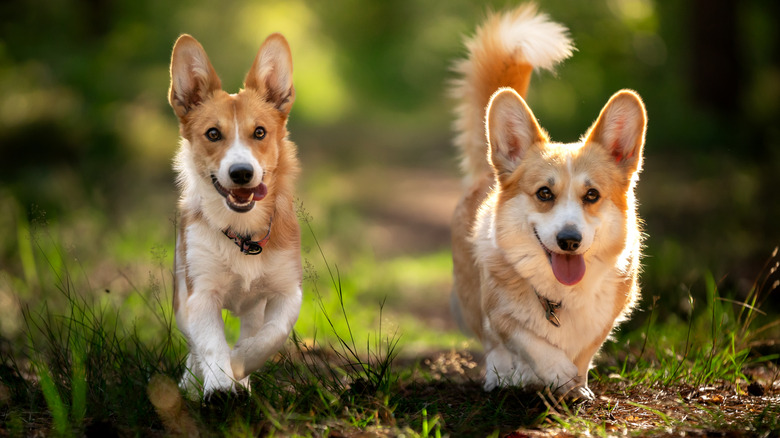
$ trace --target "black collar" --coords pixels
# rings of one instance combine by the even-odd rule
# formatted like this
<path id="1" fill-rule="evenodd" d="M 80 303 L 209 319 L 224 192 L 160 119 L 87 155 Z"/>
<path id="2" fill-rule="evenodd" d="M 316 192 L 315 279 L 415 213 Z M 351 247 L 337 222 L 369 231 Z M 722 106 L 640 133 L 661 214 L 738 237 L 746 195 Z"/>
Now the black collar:
<path id="1" fill-rule="evenodd" d="M 271 227 L 273 218 L 270 219 L 267 233 L 262 239 L 255 241 L 251 239 L 253 235 L 243 235 L 235 232 L 229 228 L 222 230 L 223 234 L 232 240 L 240 249 L 243 254 L 248 255 L 256 255 L 262 253 L 264 247 L 270 239 Z"/>

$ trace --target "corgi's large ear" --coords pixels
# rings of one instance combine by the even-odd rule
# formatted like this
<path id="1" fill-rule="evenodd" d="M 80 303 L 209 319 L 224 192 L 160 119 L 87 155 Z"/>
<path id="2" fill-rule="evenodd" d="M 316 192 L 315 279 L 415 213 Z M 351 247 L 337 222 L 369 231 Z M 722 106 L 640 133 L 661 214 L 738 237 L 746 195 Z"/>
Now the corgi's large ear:
<path id="1" fill-rule="evenodd" d="M 607 149 L 617 162 L 631 173 L 641 170 L 643 149 L 645 138 L 647 119 L 645 107 L 639 95 L 630 90 L 621 90 L 613 95 L 602 110 L 597 120 L 585 136 L 585 142 L 597 144 Z"/>
<path id="2" fill-rule="evenodd" d="M 521 96 L 514 90 L 510 88 L 501 88 L 491 98 L 488 106 L 486 126 L 489 145 L 489 159 L 499 176 L 503 174 L 511 174 L 517 167 L 529 147 L 536 143 L 544 143 L 549 141 L 547 134 L 539 125 L 531 110 Z"/>
<path id="3" fill-rule="evenodd" d="M 268 102 L 274 104 L 277 109 L 285 114 L 289 114 L 295 98 L 292 75 L 293 71 L 291 50 L 287 41 L 280 33 L 274 33 L 267 38 L 259 50 L 252 67 L 245 80 L 245 88 L 251 88 L 260 92 Z"/>
<path id="4" fill-rule="evenodd" d="M 221 89 L 221 82 L 210 62 L 205 51 L 198 41 L 190 35 L 184 34 L 179 37 L 174 46 L 170 65 L 171 83 L 169 93 L 169 102 L 177 116 L 181 118 L 196 106 L 206 100 L 216 90 Z"/>

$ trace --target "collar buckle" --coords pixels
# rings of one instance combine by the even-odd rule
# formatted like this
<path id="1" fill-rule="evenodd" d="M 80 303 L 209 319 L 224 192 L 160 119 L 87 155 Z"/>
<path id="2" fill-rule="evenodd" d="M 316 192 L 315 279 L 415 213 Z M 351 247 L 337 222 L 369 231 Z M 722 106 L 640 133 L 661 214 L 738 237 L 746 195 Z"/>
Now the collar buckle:
<path id="1" fill-rule="evenodd" d="M 252 240 L 250 235 L 242 235 L 233 231 L 229 228 L 222 230 L 223 234 L 234 242 L 240 249 L 243 254 L 248 255 L 257 255 L 262 253 L 264 247 L 270 239 L 271 226 L 273 218 L 270 219 L 268 231 L 264 237 L 257 241 Z"/>
<path id="2" fill-rule="evenodd" d="M 550 323 L 556 327 L 560 327 L 560 321 L 556 313 L 555 314 L 556 310 L 560 309 L 562 305 L 562 302 L 554 302 L 542 296 L 535 290 L 534 290 L 540 302 L 545 313 L 546 318 Z"/>
<path id="3" fill-rule="evenodd" d="M 255 241 L 247 240 L 242 242 L 240 246 L 241 250 L 244 254 L 250 255 L 254 255 L 262 253 L 263 248 L 259 242 Z"/>

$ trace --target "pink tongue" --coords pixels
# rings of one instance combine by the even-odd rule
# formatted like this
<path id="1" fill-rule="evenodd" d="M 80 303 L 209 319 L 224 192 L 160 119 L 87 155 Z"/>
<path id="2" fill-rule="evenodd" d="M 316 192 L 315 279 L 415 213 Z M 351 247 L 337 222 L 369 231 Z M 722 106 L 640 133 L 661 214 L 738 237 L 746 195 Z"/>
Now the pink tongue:
<path id="1" fill-rule="evenodd" d="M 577 283 L 583 278 L 586 269 L 583 255 L 570 255 L 555 253 L 551 253 L 551 262 L 554 275 L 559 282 L 565 285 L 573 285 Z"/>
<path id="2" fill-rule="evenodd" d="M 253 189 L 253 200 L 258 201 L 263 199 L 267 194 L 267 187 L 264 183 L 260 183 L 258 186 Z"/>
<path id="3" fill-rule="evenodd" d="M 231 194 L 235 197 L 245 201 L 251 199 L 257 201 L 262 200 L 267 194 L 267 189 L 266 184 L 262 183 L 254 188 L 240 188 L 231 190 Z"/>

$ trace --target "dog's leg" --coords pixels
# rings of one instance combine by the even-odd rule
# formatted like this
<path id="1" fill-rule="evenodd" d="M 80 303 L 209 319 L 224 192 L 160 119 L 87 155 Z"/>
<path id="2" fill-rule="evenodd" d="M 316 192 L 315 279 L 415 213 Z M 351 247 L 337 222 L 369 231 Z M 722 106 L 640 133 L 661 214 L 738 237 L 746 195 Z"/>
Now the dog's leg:
<path id="1" fill-rule="evenodd" d="M 191 370 L 199 373 L 203 380 L 203 393 L 206 397 L 216 390 L 229 390 L 235 387 L 230 362 L 230 350 L 224 335 L 224 324 L 221 314 L 221 304 L 215 299 L 215 295 L 205 290 L 197 290 L 186 300 L 187 314 L 190 321 L 197 321 L 196 325 L 192 323 L 187 329 L 191 350 L 188 365 L 192 359 Z"/>
<path id="2" fill-rule="evenodd" d="M 196 357 L 196 353 L 193 351 L 187 355 L 186 362 L 186 368 L 179 384 L 179 386 L 183 391 L 186 397 L 192 400 L 197 400 L 199 397 L 199 390 L 204 373 L 200 366 L 200 360 Z"/>
<path id="3" fill-rule="evenodd" d="M 242 380 L 251 373 L 262 367 L 266 360 L 279 350 L 286 340 L 296 321 L 299 313 L 302 299 L 302 294 L 299 284 L 285 294 L 277 294 L 268 298 L 264 311 L 264 319 L 260 322 L 245 327 L 255 329 L 254 333 L 245 332 L 243 323 L 241 337 L 230 353 L 231 364 L 233 374 L 237 380 Z"/>
<path id="4" fill-rule="evenodd" d="M 575 357 L 573 362 L 577 366 L 579 374 L 584 377 L 583 384 L 587 386 L 588 373 L 592 359 L 605 341 L 610 332 L 613 327 L 609 326 L 604 330 L 588 345 L 583 348 Z"/>
<path id="5" fill-rule="evenodd" d="M 540 381 L 543 386 L 551 386 L 556 394 L 588 399 L 594 399 L 593 393 L 586 386 L 586 377 L 578 374 L 578 368 L 566 355 L 562 350 L 552 345 L 535 334 L 523 328 L 517 327 L 507 339 L 505 345 L 510 351 L 516 355 L 515 368 L 524 368 L 523 363 L 530 369 L 521 371 L 520 376 L 524 386 L 537 386 Z"/>
<path id="6" fill-rule="evenodd" d="M 489 351 L 486 356 L 485 363 L 485 376 L 484 391 L 491 391 L 499 386 L 508 386 L 517 384 L 516 379 L 512 355 L 503 345 L 499 344 Z"/>
<path id="7" fill-rule="evenodd" d="M 246 343 L 248 339 L 256 336 L 264 324 L 265 320 L 265 310 L 267 301 L 266 299 L 262 299 L 251 309 L 240 316 L 241 325 L 240 326 L 240 335 L 236 345 L 242 345 Z M 246 377 L 240 379 L 237 383 L 250 390 L 249 381 L 249 375 L 251 371 L 246 373 Z M 238 377 L 235 372 L 234 370 L 234 376 Z"/>

